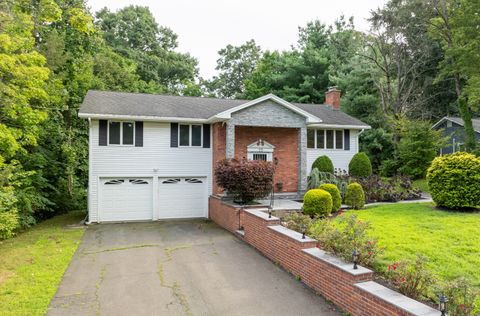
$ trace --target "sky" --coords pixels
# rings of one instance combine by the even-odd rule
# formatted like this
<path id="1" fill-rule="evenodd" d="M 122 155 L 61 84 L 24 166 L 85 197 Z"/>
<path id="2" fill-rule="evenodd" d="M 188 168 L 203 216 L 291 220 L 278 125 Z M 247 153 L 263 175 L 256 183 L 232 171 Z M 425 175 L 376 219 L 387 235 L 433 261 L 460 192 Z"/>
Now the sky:
<path id="1" fill-rule="evenodd" d="M 104 7 L 114 11 L 129 5 L 148 6 L 159 24 L 171 28 L 178 36 L 179 46 L 177 50 L 181 52 L 188 52 L 199 61 L 200 75 L 206 79 L 216 74 L 215 68 L 219 50 L 229 44 L 239 45 L 253 38 L 263 50 L 288 50 L 297 40 L 298 26 L 304 26 L 307 22 L 317 19 L 326 24 L 331 24 L 342 14 L 348 17 L 353 16 L 357 30 L 368 31 L 368 24 L 366 20 L 370 15 L 370 11 L 382 6 L 387 0 L 277 0 L 160 0 L 86 0 L 93 13 Z"/>

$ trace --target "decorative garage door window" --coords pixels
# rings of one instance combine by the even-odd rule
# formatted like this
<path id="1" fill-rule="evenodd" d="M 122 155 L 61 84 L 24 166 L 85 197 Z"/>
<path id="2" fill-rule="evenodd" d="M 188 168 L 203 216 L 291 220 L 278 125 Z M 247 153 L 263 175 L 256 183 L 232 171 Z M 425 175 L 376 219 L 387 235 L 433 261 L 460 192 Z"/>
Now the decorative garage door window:
<path id="1" fill-rule="evenodd" d="M 161 182 L 164 184 L 175 184 L 180 182 L 182 180 L 178 178 L 171 178 L 173 179 L 168 179 Z"/>
<path id="2" fill-rule="evenodd" d="M 193 178 L 187 178 L 186 177 L 185 182 L 189 183 L 198 184 L 202 183 L 204 182 L 199 179 Z"/>
<path id="3" fill-rule="evenodd" d="M 113 185 L 120 184 L 124 183 L 124 180 L 117 179 L 113 179 L 108 181 L 107 181 L 103 184 L 108 185 Z"/>
<path id="4" fill-rule="evenodd" d="M 148 184 L 149 182 L 145 180 L 139 179 L 133 179 L 129 180 L 130 183 L 135 184 Z"/>
<path id="5" fill-rule="evenodd" d="M 259 140 L 247 146 L 247 152 L 248 158 L 249 160 L 253 160 L 272 161 L 273 157 L 273 152 L 275 147 L 271 144 L 261 139 L 259 139 Z"/>

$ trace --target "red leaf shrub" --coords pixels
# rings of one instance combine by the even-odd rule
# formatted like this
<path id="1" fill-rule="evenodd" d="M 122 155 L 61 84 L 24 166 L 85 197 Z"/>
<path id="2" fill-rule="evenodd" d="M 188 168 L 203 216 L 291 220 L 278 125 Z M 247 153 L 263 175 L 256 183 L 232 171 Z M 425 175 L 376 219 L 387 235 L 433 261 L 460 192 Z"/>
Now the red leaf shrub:
<path id="1" fill-rule="evenodd" d="M 226 159 L 217 163 L 214 171 L 217 184 L 225 189 L 228 193 L 233 195 L 235 200 L 245 204 L 257 198 L 262 198 L 268 195 L 271 191 L 274 172 L 274 167 L 271 162 L 252 160 L 244 160 Z"/>

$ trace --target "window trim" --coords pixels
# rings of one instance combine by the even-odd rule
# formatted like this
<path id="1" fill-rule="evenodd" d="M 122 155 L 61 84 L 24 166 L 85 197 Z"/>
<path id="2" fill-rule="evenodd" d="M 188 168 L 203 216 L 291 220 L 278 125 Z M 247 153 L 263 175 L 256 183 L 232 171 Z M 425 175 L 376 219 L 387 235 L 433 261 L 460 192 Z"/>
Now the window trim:
<path id="1" fill-rule="evenodd" d="M 178 141 L 178 147 L 191 148 L 203 148 L 203 124 L 194 124 L 196 123 L 190 124 L 185 124 L 179 123 L 178 126 L 178 137 L 177 135 Z M 180 127 L 183 126 L 188 126 L 189 128 L 189 145 L 181 145 L 180 138 L 181 137 L 180 132 Z M 200 144 L 198 145 L 192 145 L 193 140 L 192 135 L 193 137 L 193 130 L 192 126 L 200 126 Z"/>
<path id="2" fill-rule="evenodd" d="M 107 146 L 122 147 L 135 147 L 135 138 L 136 134 L 135 121 L 109 120 L 107 122 Z M 116 122 L 120 123 L 120 143 L 118 144 L 110 144 L 110 123 L 112 122 Z M 131 144 L 123 144 L 123 123 L 132 123 L 133 125 L 133 143 Z"/>
<path id="3" fill-rule="evenodd" d="M 336 151 L 345 150 L 345 129 L 334 129 L 316 128 L 312 128 L 308 130 L 314 130 L 313 137 L 314 135 L 313 141 L 314 147 L 308 147 L 308 138 L 307 141 L 307 149 L 314 149 L 321 150 Z M 322 148 L 317 147 L 317 138 L 319 129 L 324 131 L 323 135 L 324 141 L 324 147 Z M 333 148 L 327 148 L 327 131 L 333 131 Z M 336 137 L 337 131 L 341 131 L 342 133 L 342 147 L 340 148 L 336 148 Z"/>

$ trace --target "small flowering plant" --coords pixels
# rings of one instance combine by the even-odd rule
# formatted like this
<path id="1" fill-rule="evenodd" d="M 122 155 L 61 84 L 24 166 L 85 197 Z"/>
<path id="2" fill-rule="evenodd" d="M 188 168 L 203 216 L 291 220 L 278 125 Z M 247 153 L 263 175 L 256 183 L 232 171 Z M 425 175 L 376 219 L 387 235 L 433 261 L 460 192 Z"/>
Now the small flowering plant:
<path id="1" fill-rule="evenodd" d="M 353 262 L 352 254 L 355 250 L 358 254 L 358 264 L 369 267 L 373 267 L 377 257 L 383 253 L 384 248 L 379 246 L 377 240 L 369 236 L 370 227 L 370 223 L 362 220 L 358 219 L 357 215 L 340 215 L 338 218 L 339 225 L 335 225 L 330 221 L 325 219 L 316 221 L 316 225 L 312 225 L 310 232 L 312 237 L 318 240 L 322 249 L 326 251 L 334 254 L 340 257 L 347 262 Z"/>
<path id="2" fill-rule="evenodd" d="M 461 316 L 480 315 L 480 308 L 476 304 L 479 299 L 480 291 L 476 289 L 472 282 L 464 277 L 460 277 L 456 279 L 451 281 L 446 284 L 440 289 L 436 289 L 440 293 L 444 293 L 448 297 L 449 301 L 447 308 L 449 316 Z"/>
<path id="3" fill-rule="evenodd" d="M 417 255 L 416 261 L 412 262 L 404 260 L 388 265 L 386 275 L 392 284 L 403 294 L 415 299 L 419 298 L 426 293 L 429 287 L 433 284 L 435 280 L 431 272 L 428 271 L 425 266 L 427 262 L 427 258 L 421 255 Z"/>

